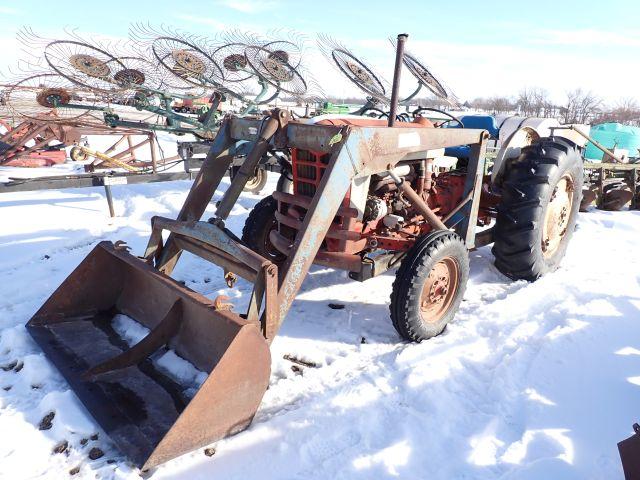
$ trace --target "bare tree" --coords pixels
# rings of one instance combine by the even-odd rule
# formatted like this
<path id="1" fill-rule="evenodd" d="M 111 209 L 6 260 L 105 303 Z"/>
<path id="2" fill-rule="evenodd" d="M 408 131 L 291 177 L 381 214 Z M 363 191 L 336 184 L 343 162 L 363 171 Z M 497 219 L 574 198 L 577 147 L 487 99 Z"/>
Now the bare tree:
<path id="1" fill-rule="evenodd" d="M 515 110 L 516 106 L 512 98 L 506 97 L 495 96 L 497 97 L 481 98 L 477 98 L 470 102 L 470 105 L 475 109 L 494 114 L 511 112 Z"/>
<path id="2" fill-rule="evenodd" d="M 517 106 L 519 110 L 523 115 L 528 116 L 536 116 L 536 104 L 540 95 L 537 88 L 525 87 L 519 92 L 517 100 Z"/>
<path id="3" fill-rule="evenodd" d="M 603 102 L 601 98 L 590 91 L 586 92 L 580 88 L 567 92 L 567 99 L 565 105 L 561 108 L 561 112 L 564 123 L 587 123 L 596 117 L 600 112 Z"/>
<path id="4" fill-rule="evenodd" d="M 446 100 L 444 100 L 438 97 L 430 98 L 419 98 L 413 101 L 420 107 L 436 108 L 442 110 L 446 110 L 452 107 L 450 105 Z"/>
<path id="5" fill-rule="evenodd" d="M 495 113 L 503 113 L 512 111 L 516 108 L 514 103 L 511 98 L 505 97 L 494 97 L 489 100 L 489 105 L 490 109 Z"/>
<path id="6" fill-rule="evenodd" d="M 518 109 L 521 114 L 526 116 L 545 117 L 553 117 L 557 115 L 557 108 L 550 99 L 548 91 L 538 87 L 526 87 L 518 93 L 517 103 Z"/>
<path id="7" fill-rule="evenodd" d="M 621 98 L 612 109 L 603 113 L 599 119 L 600 121 L 615 122 L 630 125 L 638 125 L 640 122 L 640 106 L 634 98 Z"/>
<path id="8" fill-rule="evenodd" d="M 539 87 L 524 87 L 516 97 L 499 96 L 487 97 L 478 97 L 472 100 L 464 102 L 465 107 L 495 115 L 500 114 L 512 114 L 517 113 L 521 115 L 550 118 L 556 118 L 564 123 L 590 123 L 595 124 L 607 122 L 615 122 L 629 125 L 640 126 L 640 102 L 633 98 L 621 98 L 611 106 L 605 106 L 602 99 L 595 93 L 578 88 L 567 92 L 565 102 L 561 105 L 556 104 L 551 100 L 547 90 Z M 428 98 L 424 97 L 414 99 L 414 105 L 448 110 L 452 107 L 445 101 L 439 98 Z M 329 97 L 327 100 L 337 103 L 361 104 L 364 100 L 356 97 L 348 98 Z"/>
<path id="9" fill-rule="evenodd" d="M 477 110 L 488 111 L 489 109 L 488 102 L 488 98 L 478 97 L 469 102 L 470 106 L 475 109 Z"/>

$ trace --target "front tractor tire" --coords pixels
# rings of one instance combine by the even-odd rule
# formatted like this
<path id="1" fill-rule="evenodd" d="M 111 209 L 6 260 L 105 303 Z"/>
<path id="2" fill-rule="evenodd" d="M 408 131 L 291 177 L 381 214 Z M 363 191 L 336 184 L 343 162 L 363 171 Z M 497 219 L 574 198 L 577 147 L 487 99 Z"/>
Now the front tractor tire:
<path id="1" fill-rule="evenodd" d="M 456 314 L 463 297 L 469 275 L 469 262 L 467 249 L 463 241 L 456 233 L 448 231 L 436 231 L 417 241 L 404 258 L 396 274 L 392 290 L 390 306 L 391 319 L 396 330 L 404 339 L 415 342 L 420 342 L 440 334 Z"/>
<path id="2" fill-rule="evenodd" d="M 506 166 L 502 186 L 502 201 L 499 206 L 494 231 L 494 242 L 493 251 L 496 267 L 509 278 L 534 281 L 546 273 L 557 269 L 565 253 L 575 227 L 582 194 L 583 172 L 582 158 L 576 147 L 568 140 L 551 137 L 542 139 L 532 145 L 523 148 L 520 156 Z"/>

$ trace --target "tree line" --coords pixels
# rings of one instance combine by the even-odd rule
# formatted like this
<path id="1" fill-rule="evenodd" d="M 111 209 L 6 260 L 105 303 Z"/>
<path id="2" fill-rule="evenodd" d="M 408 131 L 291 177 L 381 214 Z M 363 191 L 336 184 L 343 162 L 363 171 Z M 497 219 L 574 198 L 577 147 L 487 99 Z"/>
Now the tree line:
<path id="1" fill-rule="evenodd" d="M 602 98 L 590 91 L 586 91 L 580 88 L 567 92 L 564 100 L 561 104 L 553 103 L 547 91 L 541 88 L 523 88 L 516 97 L 505 97 L 499 96 L 484 98 L 480 97 L 465 103 L 467 107 L 494 114 L 518 113 L 524 116 L 530 116 L 550 118 L 556 118 L 564 123 L 585 123 L 596 124 L 608 122 L 616 122 L 629 125 L 640 126 L 640 106 L 636 100 L 631 98 L 624 98 L 611 105 L 606 105 Z"/>
<path id="2" fill-rule="evenodd" d="M 578 88 L 566 93 L 564 101 L 559 104 L 552 101 L 549 94 L 545 89 L 537 87 L 530 87 L 522 89 L 515 97 L 502 96 L 480 97 L 464 103 L 464 107 L 495 115 L 502 114 L 516 114 L 529 117 L 555 118 L 564 123 L 583 123 L 596 124 L 608 122 L 614 122 L 636 126 L 640 126 L 640 105 L 634 98 L 622 98 L 612 105 L 608 105 L 595 93 Z M 452 108 L 447 102 L 437 98 L 418 98 L 413 101 L 414 105 L 448 110 Z M 362 104 L 362 98 L 343 98 L 331 97 L 326 100 L 336 103 Z"/>

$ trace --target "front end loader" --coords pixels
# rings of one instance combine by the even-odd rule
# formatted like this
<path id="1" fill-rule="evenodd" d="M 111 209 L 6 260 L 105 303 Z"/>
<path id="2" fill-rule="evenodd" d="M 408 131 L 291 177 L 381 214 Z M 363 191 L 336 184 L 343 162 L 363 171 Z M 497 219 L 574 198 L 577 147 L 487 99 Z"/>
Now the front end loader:
<path id="1" fill-rule="evenodd" d="M 351 118 L 317 122 L 293 121 L 287 111 L 277 109 L 260 119 L 226 116 L 177 219 L 153 217 L 151 236 L 142 258 L 131 255 L 121 243 L 101 242 L 53 294 L 28 323 L 28 330 L 68 381 L 91 414 L 125 454 L 144 470 L 246 428 L 250 423 L 268 386 L 270 373 L 269 346 L 281 326 L 313 262 L 348 270 L 352 278 L 363 281 L 399 266 L 390 303 L 392 322 L 402 337 L 419 342 L 441 332 L 457 311 L 468 276 L 468 250 L 495 241 L 496 266 L 513 278 L 534 279 L 558 265 L 574 226 L 581 188 L 581 165 L 575 166 L 575 148 L 563 140 L 549 139 L 525 148 L 520 156 L 508 163 L 499 195 L 490 191 L 485 172 L 485 151 L 488 135 L 485 130 L 438 128 L 424 118 L 410 122 L 397 122 L 393 107 L 388 121 Z M 294 193 L 277 192 L 268 198 L 269 210 L 250 214 L 242 240 L 226 228 L 225 221 L 266 150 L 292 151 Z M 230 287 L 239 276 L 254 284 L 247 311 L 235 312 L 225 296 L 210 300 L 170 278 L 183 250 L 220 266 Z M 156 365 L 155 357 L 167 348 L 209 375 L 197 391 L 189 394 Z M 200 220 L 234 157 L 236 145 L 243 140 L 254 145 L 217 206 L 214 218 Z M 124 314 L 150 330 L 146 337 L 131 347 L 113 328 L 114 317 Z M 443 148 L 469 145 L 469 161 L 455 171 L 440 173 L 435 166 Z M 396 61 L 394 88 L 396 95 L 401 62 Z M 496 226 L 478 232 L 478 225 L 494 221 Z M 404 41 L 397 42 L 400 57 Z"/>

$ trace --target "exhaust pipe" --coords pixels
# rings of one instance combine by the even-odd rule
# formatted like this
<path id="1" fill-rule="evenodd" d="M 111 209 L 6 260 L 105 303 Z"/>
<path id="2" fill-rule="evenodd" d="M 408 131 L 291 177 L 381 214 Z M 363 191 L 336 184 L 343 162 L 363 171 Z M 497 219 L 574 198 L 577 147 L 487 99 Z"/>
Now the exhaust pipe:
<path id="1" fill-rule="evenodd" d="M 388 126 L 393 127 L 396 122 L 399 90 L 404 53 L 405 44 L 408 38 L 408 34 L 399 34 L 397 38 L 397 46 L 393 80 L 391 100 L 390 111 L 388 121 Z"/>

